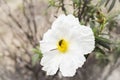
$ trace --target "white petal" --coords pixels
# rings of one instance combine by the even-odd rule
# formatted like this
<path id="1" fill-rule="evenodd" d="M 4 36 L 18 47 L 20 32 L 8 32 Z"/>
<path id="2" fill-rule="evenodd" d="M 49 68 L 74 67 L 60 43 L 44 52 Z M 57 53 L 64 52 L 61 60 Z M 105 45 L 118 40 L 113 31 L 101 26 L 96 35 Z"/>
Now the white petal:
<path id="1" fill-rule="evenodd" d="M 73 28 L 70 33 L 71 35 L 70 39 L 69 39 L 71 44 L 70 48 L 72 48 L 77 50 L 78 49 L 80 53 L 87 54 L 92 52 L 95 46 L 95 44 L 94 35 L 90 27 L 81 26 L 77 26 Z"/>
<path id="2" fill-rule="evenodd" d="M 61 15 L 54 21 L 52 25 L 52 29 L 53 29 L 57 27 L 63 27 L 63 26 L 67 27 L 72 28 L 76 25 L 79 25 L 79 21 L 78 18 L 76 18 L 71 14 L 66 16 L 65 15 Z M 61 25 L 64 24 L 66 25 Z"/>
<path id="3" fill-rule="evenodd" d="M 67 55 L 63 56 L 63 58 L 60 64 L 60 70 L 63 76 L 67 77 L 71 77 L 75 75 L 76 71 L 77 68 L 78 70 L 78 67 L 82 67 L 82 66 L 84 63 L 86 59 L 85 58 L 83 55 L 78 55 L 80 56 L 65 54 Z"/>
<path id="4" fill-rule="evenodd" d="M 54 34 L 54 31 L 50 29 L 51 30 L 49 30 L 44 34 L 43 39 L 44 40 L 40 41 L 40 49 L 43 54 L 48 51 L 53 50 L 51 49 L 56 49 L 57 47 L 57 45 L 56 45 L 59 39 L 59 36 L 56 34 Z"/>
<path id="5" fill-rule="evenodd" d="M 60 61 L 61 61 L 61 57 L 59 57 L 59 53 L 55 51 L 52 51 L 47 53 L 42 57 L 41 62 L 40 64 L 44 67 L 41 69 L 47 72 L 47 75 L 52 75 L 56 74 L 57 70 L 58 70 Z"/>
<path id="6" fill-rule="evenodd" d="M 58 36 L 62 38 L 66 38 L 66 40 L 69 36 L 70 30 L 71 29 L 75 26 L 79 25 L 79 23 L 78 18 L 76 18 L 72 15 L 64 16 L 66 15 L 62 15 L 60 16 L 53 22 L 52 26 L 52 30 L 56 31 L 53 33 L 58 34 L 60 34 Z"/>
<path id="7" fill-rule="evenodd" d="M 51 29 L 49 29 L 45 34 L 44 32 L 43 41 L 48 42 L 48 41 L 52 42 L 56 41 L 55 42 L 59 39 L 59 36 L 53 32 L 55 31 Z"/>

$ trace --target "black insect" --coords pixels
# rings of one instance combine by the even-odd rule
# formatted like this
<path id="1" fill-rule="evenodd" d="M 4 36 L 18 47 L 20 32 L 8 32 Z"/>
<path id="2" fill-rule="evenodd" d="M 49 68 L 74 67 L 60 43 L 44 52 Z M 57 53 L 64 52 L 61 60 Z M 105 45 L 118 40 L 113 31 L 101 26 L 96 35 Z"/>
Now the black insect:
<path id="1" fill-rule="evenodd" d="M 63 41 L 64 40 L 60 40 L 59 43 L 60 47 L 61 45 Z"/>

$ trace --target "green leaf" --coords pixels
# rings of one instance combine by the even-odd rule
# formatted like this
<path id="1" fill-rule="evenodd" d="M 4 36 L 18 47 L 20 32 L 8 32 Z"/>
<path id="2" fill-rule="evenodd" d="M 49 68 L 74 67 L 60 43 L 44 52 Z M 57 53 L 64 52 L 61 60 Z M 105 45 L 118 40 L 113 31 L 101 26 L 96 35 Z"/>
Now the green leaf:
<path id="1" fill-rule="evenodd" d="M 96 52 L 95 56 L 96 54 L 96 59 L 101 59 L 105 58 L 105 55 L 99 52 Z"/>
<path id="2" fill-rule="evenodd" d="M 106 49 L 111 50 L 110 43 L 111 45 L 111 41 L 108 39 L 101 37 L 96 37 L 98 36 L 95 37 L 96 43 L 97 44 L 98 44 L 105 48 L 108 48 Z"/>
<path id="3" fill-rule="evenodd" d="M 90 21 L 90 26 L 92 29 L 96 26 L 95 25 L 93 21 Z"/>
<path id="4" fill-rule="evenodd" d="M 39 51 L 39 47 L 35 47 L 37 48 L 33 48 L 32 51 L 35 53 L 32 57 L 32 64 L 34 65 L 42 58 L 42 54 L 40 50 Z"/>
<path id="5" fill-rule="evenodd" d="M 33 48 L 32 51 L 37 54 L 41 54 L 41 51 L 39 49 Z"/>
<path id="6" fill-rule="evenodd" d="M 114 53 L 115 61 L 116 63 L 117 60 L 120 56 L 120 46 L 118 46 L 115 50 L 115 55 Z"/>
<path id="7" fill-rule="evenodd" d="M 99 31 L 97 27 L 95 27 L 91 30 L 93 30 L 95 36 L 98 36 L 99 35 Z"/>
<path id="8" fill-rule="evenodd" d="M 115 4 L 116 0 L 112 0 L 112 2 L 108 10 L 109 13 L 113 8 Z"/>
<path id="9" fill-rule="evenodd" d="M 72 0 L 75 5 L 76 3 L 76 7 L 80 6 L 82 4 L 82 0 Z"/>
<path id="10" fill-rule="evenodd" d="M 107 0 L 105 4 L 105 8 L 107 6 L 110 1 L 111 0 Z"/>
<path id="11" fill-rule="evenodd" d="M 105 54 L 105 51 L 98 46 L 96 45 L 95 51 L 99 52 L 103 54 Z"/>
<path id="12" fill-rule="evenodd" d="M 107 0 L 100 0 L 99 5 L 99 6 L 103 5 L 106 1 Z"/>
<path id="13" fill-rule="evenodd" d="M 49 0 L 50 7 L 51 6 L 55 6 L 55 1 L 53 0 Z"/>
<path id="14" fill-rule="evenodd" d="M 109 60 L 107 56 L 106 55 L 99 52 L 97 52 L 96 51 L 95 58 L 99 60 L 100 66 L 101 64 L 104 65 L 108 64 Z"/>
<path id="15" fill-rule="evenodd" d="M 74 2 L 72 3 L 78 4 L 79 2 L 79 0 L 71 0 Z"/>
<path id="16" fill-rule="evenodd" d="M 40 59 L 40 58 L 39 54 L 34 54 L 32 57 L 32 65 L 35 65 Z"/>

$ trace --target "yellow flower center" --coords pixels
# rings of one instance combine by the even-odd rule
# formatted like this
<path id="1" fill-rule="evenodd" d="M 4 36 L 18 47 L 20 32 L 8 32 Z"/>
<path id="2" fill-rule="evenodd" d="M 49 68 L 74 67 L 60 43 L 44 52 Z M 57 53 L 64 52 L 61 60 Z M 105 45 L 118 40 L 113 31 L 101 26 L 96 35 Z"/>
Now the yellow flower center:
<path id="1" fill-rule="evenodd" d="M 62 39 L 57 43 L 57 49 L 61 52 L 63 53 L 66 52 L 68 48 L 68 44 L 66 40 Z"/>

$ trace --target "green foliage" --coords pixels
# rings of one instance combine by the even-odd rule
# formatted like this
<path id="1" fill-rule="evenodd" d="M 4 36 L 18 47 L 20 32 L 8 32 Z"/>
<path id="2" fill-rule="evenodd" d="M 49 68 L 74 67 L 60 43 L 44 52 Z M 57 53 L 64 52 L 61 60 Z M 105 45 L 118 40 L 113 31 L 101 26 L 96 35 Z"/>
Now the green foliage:
<path id="1" fill-rule="evenodd" d="M 98 3 L 99 6 L 102 6 L 105 2 L 107 3 L 108 1 L 110 1 L 110 0 L 100 0 L 100 2 Z M 107 2 L 106 1 L 107 1 Z"/>
<path id="2" fill-rule="evenodd" d="M 42 54 L 38 46 L 36 49 L 35 47 L 32 51 L 35 53 L 32 57 L 32 64 L 34 65 L 42 58 Z"/>
<path id="3" fill-rule="evenodd" d="M 99 1 L 98 6 L 100 6 L 104 5 L 105 7 L 108 6 L 109 6 L 108 11 L 109 12 L 112 10 L 115 5 L 115 4 L 117 0 L 100 0 L 100 3 Z"/>
<path id="4" fill-rule="evenodd" d="M 116 56 L 115 54 L 115 58 L 116 60 L 119 56 L 120 58 L 120 46 L 115 50 Z"/>
<path id="5" fill-rule="evenodd" d="M 99 52 L 96 52 L 95 58 L 98 59 L 100 64 L 107 64 L 109 61 L 108 57 L 106 57 L 108 56 Z"/>
<path id="6" fill-rule="evenodd" d="M 50 7 L 51 6 L 55 6 L 55 1 L 53 0 L 49 0 Z"/>
<path id="7" fill-rule="evenodd" d="M 115 4 L 116 0 L 112 0 L 112 3 L 111 3 L 109 8 L 108 11 L 109 12 L 112 10 Z"/>
<path id="8" fill-rule="evenodd" d="M 105 7 L 107 6 L 110 1 L 111 0 L 106 0 Z"/>
<path id="9" fill-rule="evenodd" d="M 116 28 L 118 23 L 117 24 L 117 19 L 116 19 L 120 13 L 120 11 L 117 12 L 112 15 L 109 15 L 108 19 L 107 17 L 107 22 L 108 22 L 107 26 L 110 32 L 111 31 L 115 28 Z"/>
<path id="10" fill-rule="evenodd" d="M 99 45 L 109 50 L 111 50 L 110 46 L 111 42 L 110 40 L 105 38 L 96 36 L 95 38 L 96 42 L 96 45 Z"/>
<path id="11" fill-rule="evenodd" d="M 116 63 L 117 60 L 120 56 L 120 43 L 117 43 L 117 46 L 115 46 L 114 50 L 115 48 L 114 53 L 114 58 Z"/>
<path id="12" fill-rule="evenodd" d="M 73 2 L 73 3 L 78 5 L 79 1 L 80 0 L 72 0 Z"/>

